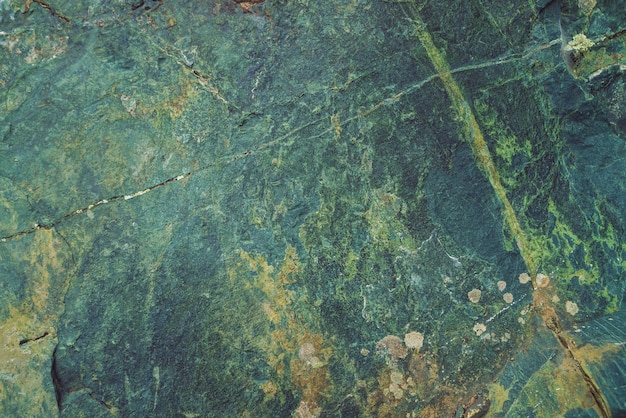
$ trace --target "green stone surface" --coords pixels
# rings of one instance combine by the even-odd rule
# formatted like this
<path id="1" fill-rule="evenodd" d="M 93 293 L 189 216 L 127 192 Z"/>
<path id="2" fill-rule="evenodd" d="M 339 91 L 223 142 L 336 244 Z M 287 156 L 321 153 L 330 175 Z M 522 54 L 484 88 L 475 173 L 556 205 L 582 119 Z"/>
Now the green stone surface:
<path id="1" fill-rule="evenodd" d="M 0 0 L 0 417 L 479 417 L 617 417 L 626 415 L 626 310 L 623 305 L 626 288 L 626 2 L 611 0 L 471 0 L 440 2 L 425 0 L 269 0 L 246 3 L 224 0 L 178 2 L 147 0 Z"/>

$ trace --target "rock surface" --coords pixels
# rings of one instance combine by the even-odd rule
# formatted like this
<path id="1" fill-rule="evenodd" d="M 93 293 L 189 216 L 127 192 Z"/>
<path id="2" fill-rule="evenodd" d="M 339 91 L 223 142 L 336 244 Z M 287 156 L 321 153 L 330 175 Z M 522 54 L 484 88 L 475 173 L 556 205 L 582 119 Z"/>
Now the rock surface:
<path id="1" fill-rule="evenodd" d="M 626 385 L 623 321 L 626 190 L 626 5 L 624 1 L 360 0 L 173 1 L 36 1 L 0 0 L 0 415 L 15 417 L 103 417 L 111 415 L 157 417 L 453 416 L 464 411 L 487 416 L 620 416 L 626 409 L 620 389 Z"/>

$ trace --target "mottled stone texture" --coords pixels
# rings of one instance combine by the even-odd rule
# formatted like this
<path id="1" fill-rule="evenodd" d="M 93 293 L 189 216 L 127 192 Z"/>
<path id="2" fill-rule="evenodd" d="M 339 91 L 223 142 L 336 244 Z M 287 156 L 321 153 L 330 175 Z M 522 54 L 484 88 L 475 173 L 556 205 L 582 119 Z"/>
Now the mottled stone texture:
<path id="1" fill-rule="evenodd" d="M 626 5 L 624 1 L 356 0 L 56 1 L 0 0 L 0 415 L 14 417 L 279 417 L 385 417 L 504 416 L 575 417 L 620 416 L 626 409 L 622 389 L 626 383 L 623 320 L 626 189 Z"/>

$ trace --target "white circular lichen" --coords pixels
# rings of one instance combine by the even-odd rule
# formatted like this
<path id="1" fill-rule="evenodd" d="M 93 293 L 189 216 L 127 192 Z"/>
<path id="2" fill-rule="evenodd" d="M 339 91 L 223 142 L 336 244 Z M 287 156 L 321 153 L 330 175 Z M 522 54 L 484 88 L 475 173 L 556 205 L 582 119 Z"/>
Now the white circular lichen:
<path id="1" fill-rule="evenodd" d="M 519 281 L 521 284 L 525 284 L 531 281 L 531 278 L 529 274 L 527 273 L 521 273 L 519 276 Z"/>
<path id="2" fill-rule="evenodd" d="M 477 303 L 480 301 L 481 295 L 481 291 L 478 289 L 473 289 L 469 292 L 468 293 L 468 299 L 473 303 Z"/>
<path id="3" fill-rule="evenodd" d="M 418 351 L 422 348 L 424 340 L 424 336 L 418 332 L 410 332 L 404 335 L 404 342 L 407 348 L 412 349 Z"/>
<path id="4" fill-rule="evenodd" d="M 566 310 L 569 314 L 573 316 L 577 314 L 579 311 L 579 309 L 576 303 L 571 301 L 567 301 L 566 304 Z"/>
<path id="5" fill-rule="evenodd" d="M 481 336 L 486 330 L 486 326 L 485 325 L 481 323 L 478 323 L 474 325 L 473 330 L 476 334 L 477 336 Z"/>
<path id="6" fill-rule="evenodd" d="M 298 355 L 299 359 L 303 361 L 307 361 L 309 360 L 315 355 L 316 351 L 314 345 L 308 342 L 304 342 L 300 347 L 298 351 Z"/>

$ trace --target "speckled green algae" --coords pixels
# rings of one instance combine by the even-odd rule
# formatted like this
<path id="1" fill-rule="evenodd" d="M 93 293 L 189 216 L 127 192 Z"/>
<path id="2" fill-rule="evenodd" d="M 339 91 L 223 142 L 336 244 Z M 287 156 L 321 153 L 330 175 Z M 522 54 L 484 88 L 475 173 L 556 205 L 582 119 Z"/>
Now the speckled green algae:
<path id="1" fill-rule="evenodd" d="M 60 215 L 103 198 L 138 191 L 166 178 L 209 166 L 191 177 L 131 200 L 97 208 L 93 213 L 75 216 L 54 228 L 77 263 L 61 330 L 57 372 L 66 384 L 65 415 L 119 412 L 261 416 L 306 414 L 396 416 L 413 412 L 436 416 L 454 411 L 496 374 L 524 335 L 522 310 L 532 300 L 515 276 L 525 268 L 516 255 L 515 230 L 523 229 L 529 241 L 543 243 L 550 230 L 545 214 L 554 216 L 554 234 L 578 246 L 586 240 L 563 220 L 572 215 L 558 202 L 547 203 L 543 172 L 538 169 L 529 186 L 520 169 L 509 171 L 503 163 L 517 165 L 521 154 L 528 166 L 551 165 L 558 140 L 546 101 L 529 93 L 536 85 L 515 90 L 532 105 L 518 115 L 507 110 L 500 101 L 524 75 L 514 74 L 493 84 L 487 79 L 481 106 L 474 105 L 476 118 L 467 113 L 479 95 L 455 97 L 459 119 L 450 114 L 448 99 L 433 76 L 431 63 L 412 34 L 414 26 L 393 3 L 388 16 L 380 3 L 283 2 L 264 6 L 279 29 L 289 27 L 291 35 L 277 40 L 276 52 L 254 51 L 271 24 L 258 15 L 248 16 L 226 3 L 212 15 L 233 38 L 219 42 L 211 37 L 194 52 L 192 39 L 177 41 L 181 24 L 168 29 L 168 18 L 184 20 L 164 3 L 153 22 L 137 13 L 139 25 L 121 24 L 136 45 L 147 45 L 154 56 L 128 63 L 115 51 L 115 35 L 94 54 L 116 68 L 137 69 L 134 83 L 111 82 L 95 118 L 112 126 L 103 138 L 124 129 L 139 145 L 113 142 L 93 175 L 103 175 L 106 187 L 56 204 Z M 493 194 L 460 136 L 484 127 L 497 151 L 487 172 L 499 176 L 502 189 Z M 409 331 L 421 331 L 426 337 L 424 347 L 399 359 L 376 343 L 390 334 L 401 338 Z M 559 291 L 563 278 L 549 268 L 569 247 L 557 242 L 528 250 Z M 461 211 L 492 212 L 498 235 L 484 234 L 448 214 L 465 203 Z M 539 130 L 547 138 L 533 147 L 512 118 L 546 122 Z M 454 179 L 464 179 L 462 187 L 478 187 L 494 199 L 467 199 L 453 186 Z M 499 216 L 498 194 L 511 199 L 506 219 L 517 216 L 519 225 L 509 229 Z M 516 297 L 514 307 L 505 303 L 495 283 L 502 278 Z M 319 58 L 320 77 L 314 80 L 300 53 Z M 241 56 L 275 54 L 259 71 Z M 447 50 L 451 71 L 464 65 L 450 40 Z M 471 87 L 470 78 L 482 79 L 470 70 L 454 75 L 464 81 L 452 94 Z M 526 392 L 543 383 L 550 362 L 531 380 Z M 475 287 L 484 290 L 479 304 L 468 303 L 467 292 Z M 388 31 L 363 26 L 375 22 L 371 16 L 385 16 Z M 591 315 L 602 312 L 605 306 L 578 304 Z M 436 14 L 426 14 L 426 29 L 436 25 Z M 175 97 L 169 97 L 170 73 L 175 74 Z M 497 22 L 502 18 L 494 7 L 485 18 Z M 489 331 L 478 337 L 473 326 L 486 324 Z M 152 23 L 163 26 L 158 36 L 151 36 Z M 91 132 L 100 125 L 95 121 L 79 132 Z M 134 180 L 125 173 L 142 166 Z M 441 27 L 432 42 L 444 42 Z M 196 74 L 185 64 L 194 57 Z M 501 408 L 519 408 L 502 401 Z M 435 182 L 439 173 L 449 181 Z M 468 177 L 453 177 L 463 170 Z"/>

